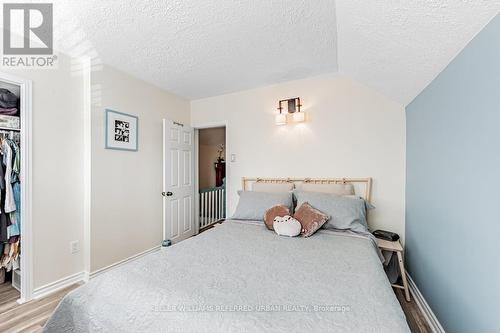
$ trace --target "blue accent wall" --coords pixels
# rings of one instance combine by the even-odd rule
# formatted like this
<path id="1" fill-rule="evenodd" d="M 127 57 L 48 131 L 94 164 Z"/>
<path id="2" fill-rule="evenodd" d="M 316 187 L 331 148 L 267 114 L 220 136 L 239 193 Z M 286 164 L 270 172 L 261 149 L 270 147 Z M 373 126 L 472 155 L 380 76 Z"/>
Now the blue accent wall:
<path id="1" fill-rule="evenodd" d="M 407 124 L 406 236 L 406 259 L 409 273 L 447 332 L 500 332 L 500 16 L 496 16 L 469 44 L 433 82 L 406 108 Z"/>

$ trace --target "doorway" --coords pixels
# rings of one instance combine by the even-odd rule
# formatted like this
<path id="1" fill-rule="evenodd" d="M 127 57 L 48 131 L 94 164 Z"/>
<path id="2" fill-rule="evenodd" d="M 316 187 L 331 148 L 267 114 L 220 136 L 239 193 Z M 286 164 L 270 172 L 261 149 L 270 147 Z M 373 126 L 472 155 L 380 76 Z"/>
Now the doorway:
<path id="1" fill-rule="evenodd" d="M 200 231 L 210 227 L 214 224 L 224 220 L 226 216 L 226 126 L 220 126 L 218 127 L 200 128 L 196 130 L 195 140 L 197 140 L 196 150 L 197 162 L 196 160 L 198 187 L 197 185 L 198 197 L 197 208 L 198 227 Z"/>
<path id="2" fill-rule="evenodd" d="M 226 159 L 227 139 L 227 125 L 219 125 L 199 126 L 193 128 L 186 124 L 164 119 L 163 126 L 163 245 L 167 246 L 191 237 L 225 219 L 227 207 L 226 203 L 227 173 Z"/>
<path id="3" fill-rule="evenodd" d="M 0 172 L 1 187 L 0 214 L 0 285 L 4 289 L 8 287 L 12 288 L 12 293 L 20 304 L 31 300 L 33 291 L 32 278 L 32 254 L 31 197 L 31 160 L 31 90 L 32 82 L 28 80 L 4 73 L 0 73 L 0 151 L 1 155 Z"/>

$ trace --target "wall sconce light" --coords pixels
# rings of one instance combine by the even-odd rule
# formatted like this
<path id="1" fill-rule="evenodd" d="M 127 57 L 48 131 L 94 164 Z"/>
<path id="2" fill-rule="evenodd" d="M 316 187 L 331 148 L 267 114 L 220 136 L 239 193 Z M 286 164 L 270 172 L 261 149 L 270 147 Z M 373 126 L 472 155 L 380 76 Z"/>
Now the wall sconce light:
<path id="1" fill-rule="evenodd" d="M 291 114 L 293 122 L 301 122 L 305 121 L 305 113 L 300 111 L 301 105 L 299 97 L 295 98 L 282 100 L 279 101 L 278 109 L 280 113 L 275 116 L 275 121 L 276 125 L 285 125 L 287 122 L 287 114 Z M 285 107 L 281 104 L 286 102 Z"/>
<path id="2" fill-rule="evenodd" d="M 296 112 L 292 114 L 292 118 L 294 122 L 304 122 L 305 120 L 305 113 L 303 112 Z"/>
<path id="3" fill-rule="evenodd" d="M 275 124 L 278 125 L 285 125 L 287 123 L 286 114 L 284 114 L 280 112 L 280 113 L 275 116 Z"/>

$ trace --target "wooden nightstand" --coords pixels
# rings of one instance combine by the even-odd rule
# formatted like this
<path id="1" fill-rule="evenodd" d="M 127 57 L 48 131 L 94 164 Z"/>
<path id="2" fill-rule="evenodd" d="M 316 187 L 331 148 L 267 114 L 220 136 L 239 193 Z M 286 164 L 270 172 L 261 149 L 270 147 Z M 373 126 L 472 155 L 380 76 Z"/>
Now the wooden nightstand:
<path id="1" fill-rule="evenodd" d="M 379 249 L 387 251 L 396 252 L 398 258 L 399 264 L 403 285 L 395 284 L 391 285 L 396 288 L 403 289 L 405 293 L 405 297 L 407 301 L 410 301 L 410 296 L 407 279 L 404 265 L 403 254 L 403 247 L 399 241 L 389 241 L 377 238 L 377 242 Z"/>

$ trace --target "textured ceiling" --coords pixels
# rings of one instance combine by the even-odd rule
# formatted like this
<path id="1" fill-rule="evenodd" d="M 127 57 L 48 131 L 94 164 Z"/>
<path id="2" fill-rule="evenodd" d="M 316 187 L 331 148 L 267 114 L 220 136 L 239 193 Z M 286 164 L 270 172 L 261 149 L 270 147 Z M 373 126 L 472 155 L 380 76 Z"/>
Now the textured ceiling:
<path id="1" fill-rule="evenodd" d="M 337 70 L 335 37 L 336 33 L 334 2 L 330 0 L 294 0 L 280 1 L 258 0 L 246 1 L 224 0 L 202 1 L 198 0 L 168 1 L 160 0 L 138 1 L 89 0 L 85 1 L 60 1 L 56 4 L 59 8 L 59 17 L 70 15 L 79 22 L 101 60 L 106 63 L 182 96 L 193 99 L 226 93 L 320 74 Z M 62 50 L 73 47 L 67 36 L 62 42 Z"/>
<path id="2" fill-rule="evenodd" d="M 405 105 L 414 99 L 449 63 L 467 44 L 500 10 L 500 1 L 472 0 L 409 0 L 389 1 L 337 0 L 338 42 L 338 63 L 340 72 L 378 90 L 387 96 Z"/>
<path id="3" fill-rule="evenodd" d="M 349 0 L 255 0 L 251 1 L 221 0 L 178 0 L 172 1 L 154 0 L 144 1 L 95 0 L 79 1 L 55 0 L 56 39 L 62 50 L 76 55 L 89 53 L 96 59 L 186 98 L 195 99 L 337 71 L 379 91 L 394 100 L 406 105 L 428 84 L 433 80 L 460 51 L 500 10 L 500 0 L 387 0 L 383 1 Z"/>

